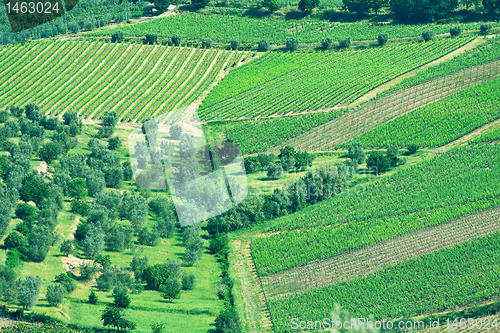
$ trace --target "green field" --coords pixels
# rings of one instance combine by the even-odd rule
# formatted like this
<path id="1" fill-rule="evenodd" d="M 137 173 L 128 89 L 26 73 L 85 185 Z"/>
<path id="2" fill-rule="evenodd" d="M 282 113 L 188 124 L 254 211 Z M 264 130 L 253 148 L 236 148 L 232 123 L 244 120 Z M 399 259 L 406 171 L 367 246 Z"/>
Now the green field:
<path id="1" fill-rule="evenodd" d="M 306 111 L 325 110 L 353 101 L 374 88 L 402 74 L 434 60 L 462 46 L 471 40 L 467 38 L 434 41 L 426 43 L 405 44 L 357 51 L 318 53 L 299 55 L 289 54 L 281 55 L 269 54 L 255 64 L 251 63 L 241 67 L 238 72 L 222 80 L 202 104 L 199 110 L 200 118 L 204 120 L 219 120 L 262 116 L 292 114 Z M 265 82 L 259 78 L 259 73 L 264 73 L 272 70 L 271 78 Z M 274 71 L 275 63 L 280 62 L 278 70 Z M 305 64 L 296 70 L 297 63 Z M 237 87 L 234 93 L 230 87 Z"/>

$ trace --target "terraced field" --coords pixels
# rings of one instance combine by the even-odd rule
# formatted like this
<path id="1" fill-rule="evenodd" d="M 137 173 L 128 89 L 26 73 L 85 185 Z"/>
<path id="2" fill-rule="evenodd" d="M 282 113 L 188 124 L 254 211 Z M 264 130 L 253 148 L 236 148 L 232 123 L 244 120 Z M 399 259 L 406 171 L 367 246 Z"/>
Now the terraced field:
<path id="1" fill-rule="evenodd" d="M 218 77 L 224 70 L 241 61 L 247 53 L 217 50 L 204 50 L 182 47 L 166 47 L 132 44 L 120 44 L 59 41 L 26 44 L 7 47 L 0 52 L 0 75 L 11 73 L 0 85 L 0 105 L 22 105 L 32 102 L 36 103 L 51 114 L 61 114 L 68 110 L 77 110 L 82 117 L 92 119 L 98 118 L 107 110 L 115 110 L 122 121 L 137 121 L 193 103 Z"/>
<path id="2" fill-rule="evenodd" d="M 436 59 L 458 48 L 471 41 L 468 37 L 455 39 L 439 40 L 425 43 L 407 44 L 355 51 L 302 54 L 268 54 L 260 61 L 241 68 L 240 72 L 228 77 L 219 84 L 204 101 L 199 110 L 200 118 L 204 120 L 217 120 L 247 118 L 261 116 L 280 115 L 333 108 L 352 101 L 378 86 L 404 73 Z M 272 75 L 265 80 L 260 79 L 258 73 L 265 73 L 270 71 Z M 274 69 L 276 62 L 280 62 L 280 71 L 276 73 Z M 236 87 L 234 91 L 228 87 Z"/>

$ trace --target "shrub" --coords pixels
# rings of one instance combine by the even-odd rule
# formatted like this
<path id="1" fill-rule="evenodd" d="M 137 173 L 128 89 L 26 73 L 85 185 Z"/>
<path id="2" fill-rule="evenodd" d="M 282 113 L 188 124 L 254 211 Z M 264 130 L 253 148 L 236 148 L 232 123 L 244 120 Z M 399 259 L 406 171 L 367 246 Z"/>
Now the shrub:
<path id="1" fill-rule="evenodd" d="M 347 38 L 340 39 L 339 42 L 339 47 L 342 48 L 349 48 L 351 46 L 352 40 L 351 42 L 351 37 L 345 37 Z"/>
<path id="2" fill-rule="evenodd" d="M 193 290 L 195 286 L 195 281 L 196 279 L 194 275 L 192 274 L 188 275 L 184 275 L 182 278 L 182 289 L 185 290 Z"/>
<path id="3" fill-rule="evenodd" d="M 258 51 L 264 52 L 269 50 L 270 43 L 266 40 L 262 39 L 264 40 L 260 40 L 258 44 Z"/>
<path id="4" fill-rule="evenodd" d="M 174 34 L 171 38 L 172 44 L 176 46 L 180 46 L 182 38 L 183 37 L 179 34 Z"/>
<path id="5" fill-rule="evenodd" d="M 436 35 L 436 33 L 432 30 L 426 30 L 422 32 L 422 37 L 426 42 L 434 39 Z"/>
<path id="6" fill-rule="evenodd" d="M 55 277 L 55 282 L 60 284 L 64 286 L 65 287 L 67 292 L 70 293 L 76 289 L 76 285 L 73 280 L 69 275 L 65 273 L 61 273 Z M 68 271 L 67 273 L 68 273 L 72 274 Z"/>
<path id="7" fill-rule="evenodd" d="M 333 39 L 330 37 L 326 38 L 325 37 L 322 41 L 322 48 L 325 50 L 331 49 L 333 45 Z"/>
<path id="8" fill-rule="evenodd" d="M 267 168 L 267 177 L 271 179 L 280 179 L 283 173 L 283 169 L 281 163 L 270 163 Z"/>
<path id="9" fill-rule="evenodd" d="M 176 278 L 168 278 L 159 288 L 161 295 L 164 299 L 166 299 L 171 302 L 172 302 L 173 299 L 178 299 L 180 293 L 182 289 L 182 285 L 180 281 Z"/>
<path id="10" fill-rule="evenodd" d="M 75 248 L 72 241 L 70 240 L 66 240 L 64 241 L 63 241 L 60 247 L 60 252 L 67 256 L 73 253 Z"/>
<path id="11" fill-rule="evenodd" d="M 233 50 L 238 50 L 238 49 L 240 45 L 240 41 L 238 39 L 235 39 L 231 40 L 230 44 L 230 48 Z"/>
<path id="12" fill-rule="evenodd" d="M 127 308 L 131 301 L 129 296 L 127 295 L 125 290 L 121 290 L 120 288 L 116 288 L 113 292 L 114 299 L 113 306 L 121 308 Z"/>
<path id="13" fill-rule="evenodd" d="M 454 26 L 450 28 L 450 35 L 454 37 L 457 36 L 459 36 L 462 32 L 462 27 L 460 26 Z"/>
<path id="14" fill-rule="evenodd" d="M 407 146 L 407 151 L 408 149 L 409 154 L 415 154 L 419 148 L 420 148 L 418 144 L 412 143 Z"/>
<path id="15" fill-rule="evenodd" d="M 272 12 L 273 12 L 279 9 L 280 6 L 278 0 L 263 0 L 262 5 L 263 7 L 267 8 Z"/>
<path id="16" fill-rule="evenodd" d="M 59 283 L 53 283 L 55 284 L 50 284 L 47 288 L 46 297 L 49 304 L 54 307 L 59 305 L 63 302 L 67 292 L 66 288 L 61 284 Z"/>
<path id="17" fill-rule="evenodd" d="M 202 47 L 205 48 L 210 48 L 212 45 L 212 40 L 209 38 L 204 38 L 202 41 Z"/>
<path id="18" fill-rule="evenodd" d="M 485 35 L 486 34 L 490 33 L 492 29 L 492 25 L 489 23 L 483 23 L 482 25 L 481 23 L 480 30 L 481 34 Z"/>
<path id="19" fill-rule="evenodd" d="M 384 46 L 388 41 L 389 39 L 389 35 L 384 33 L 378 35 L 378 42 L 380 46 Z"/>
<path id="20" fill-rule="evenodd" d="M 146 34 L 145 37 L 145 41 L 144 39 L 145 44 L 153 45 L 156 44 L 158 35 L 154 34 Z"/>
<path id="21" fill-rule="evenodd" d="M 124 39 L 123 32 L 119 30 L 119 31 L 114 32 L 111 36 L 111 42 L 114 43 L 119 42 L 117 43 L 123 42 Z"/>
<path id="22" fill-rule="evenodd" d="M 375 151 L 370 154 L 367 160 L 367 167 L 370 169 L 374 169 L 378 173 L 382 173 L 386 171 L 390 168 L 391 164 L 391 160 L 389 156 L 388 156 L 382 152 L 378 151 Z"/>
<path id="23" fill-rule="evenodd" d="M 9 111 L 7 110 L 1 110 L 0 113 L 0 123 L 2 123 L 6 122 L 9 116 Z"/>
<path id="24" fill-rule="evenodd" d="M 88 300 L 89 303 L 94 305 L 97 304 L 98 300 L 98 296 L 96 294 L 94 290 L 93 289 L 89 295 Z"/>
<path id="25" fill-rule="evenodd" d="M 299 42 L 297 38 L 293 37 L 290 37 L 286 39 L 286 46 L 287 50 L 291 51 L 295 51 L 298 47 L 299 46 Z"/>

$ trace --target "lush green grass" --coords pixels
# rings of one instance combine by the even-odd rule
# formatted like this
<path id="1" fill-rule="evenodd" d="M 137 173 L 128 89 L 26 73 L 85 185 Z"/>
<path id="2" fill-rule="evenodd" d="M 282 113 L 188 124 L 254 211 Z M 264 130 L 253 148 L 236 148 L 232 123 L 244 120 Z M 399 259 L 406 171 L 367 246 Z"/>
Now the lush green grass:
<path id="1" fill-rule="evenodd" d="M 500 204 L 500 165 L 495 162 L 500 153 L 500 144 L 489 145 L 467 146 L 451 150 L 431 160 L 412 166 L 372 184 L 368 184 L 365 188 L 352 189 L 343 194 L 304 209 L 296 213 L 277 219 L 269 231 L 281 231 L 266 237 L 256 238 L 252 244 L 252 252 L 258 274 L 265 275 L 302 265 L 316 259 L 327 258 L 346 250 L 358 248 L 372 243 L 441 223 L 468 213 Z"/>
<path id="2" fill-rule="evenodd" d="M 496 128 L 470 141 L 469 140 L 470 144 L 478 143 L 491 142 L 500 141 L 500 128 Z"/>
<path id="3" fill-rule="evenodd" d="M 391 144 L 395 144 L 404 147 L 411 143 L 415 143 L 423 147 L 431 147 L 442 146 L 465 135 L 486 124 L 500 118 L 500 96 L 498 92 L 500 88 L 500 79 L 463 90 L 397 118 L 391 122 L 381 125 L 352 140 L 361 142 L 364 147 L 386 147 Z M 349 145 L 344 143 L 343 147 Z"/>
<path id="4" fill-rule="evenodd" d="M 269 305 L 276 332 L 290 332 L 290 318 L 313 321 L 331 317 L 334 304 L 338 304 L 350 312 L 354 318 L 366 318 L 373 314 L 377 320 L 387 320 L 443 311 L 453 306 L 461 306 L 472 302 L 484 300 L 500 295 L 500 287 L 497 282 L 500 278 L 500 233 L 478 239 L 414 259 L 405 262 L 376 273 L 331 286 L 314 289 L 299 295 L 295 295 L 283 300 L 270 301 Z"/>
<path id="5" fill-rule="evenodd" d="M 388 33 L 392 38 L 413 37 L 420 36 L 424 30 L 431 28 L 437 33 L 448 33 L 452 24 L 440 25 L 436 24 L 424 25 L 377 25 L 367 21 L 362 21 L 350 23 L 342 23 L 307 18 L 289 20 L 270 17 L 263 17 L 257 18 L 227 15 L 207 15 L 195 13 L 183 13 L 178 15 L 171 16 L 137 24 L 116 28 L 100 30 L 90 34 L 97 36 L 110 36 L 115 30 L 122 30 L 126 36 L 142 37 L 148 33 L 154 33 L 162 37 L 170 38 L 173 34 L 178 33 L 189 40 L 200 40 L 204 38 L 210 38 L 215 41 L 222 42 L 228 42 L 235 37 L 246 43 L 256 43 L 262 39 L 268 39 L 272 44 L 284 43 L 287 37 L 297 37 L 301 43 L 321 42 L 322 38 L 331 37 L 335 40 L 349 36 L 356 40 L 375 40 L 380 33 Z M 465 30 L 478 30 L 478 26 L 472 23 L 462 25 Z"/>
<path id="6" fill-rule="evenodd" d="M 356 51 L 334 52 L 319 52 L 305 55 L 301 54 L 267 55 L 257 63 L 249 62 L 231 76 L 225 77 L 212 91 L 203 102 L 198 111 L 201 120 L 220 120 L 261 116 L 280 115 L 332 108 L 354 100 L 376 87 L 406 72 L 416 68 L 448 53 L 469 42 L 469 38 L 439 40 L 423 43 L 403 44 L 395 46 L 388 45 L 382 48 L 372 48 Z M 281 60 L 279 70 L 274 72 L 277 57 Z M 271 71 L 270 77 L 264 81 L 262 74 Z M 297 69 L 296 61 L 305 64 Z M 233 84 L 237 89 L 232 91 Z M 255 75 L 256 83 L 252 82 Z"/>

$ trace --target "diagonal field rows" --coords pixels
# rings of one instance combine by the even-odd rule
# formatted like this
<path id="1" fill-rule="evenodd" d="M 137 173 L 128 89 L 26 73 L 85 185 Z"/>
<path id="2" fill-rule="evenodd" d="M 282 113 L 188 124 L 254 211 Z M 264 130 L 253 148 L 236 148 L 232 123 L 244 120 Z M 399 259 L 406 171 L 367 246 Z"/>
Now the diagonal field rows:
<path id="1" fill-rule="evenodd" d="M 267 152 L 278 152 L 283 146 L 292 146 L 300 150 L 324 150 L 333 149 L 337 145 L 346 142 L 380 125 L 391 121 L 418 108 L 438 100 L 460 90 L 497 78 L 500 73 L 500 61 L 495 61 L 471 67 L 458 72 L 433 79 L 410 88 L 401 90 L 364 104 L 352 110 L 348 110 L 340 116 L 295 137 L 284 141 L 278 145 L 270 148 Z"/>
<path id="2" fill-rule="evenodd" d="M 0 50 L 0 73 L 5 74 L 5 80 L 0 83 L 0 105 L 5 106 L 26 104 L 31 102 L 39 104 L 48 114 L 61 114 L 69 110 L 77 110 L 84 118 L 98 118 L 104 113 L 110 110 L 115 110 L 122 120 L 140 120 L 152 115 L 158 115 L 179 107 L 185 106 L 197 99 L 206 88 L 216 79 L 220 79 L 227 70 L 227 65 L 231 60 L 240 59 L 242 52 L 210 50 L 181 47 L 170 47 L 130 44 L 91 43 L 87 42 L 58 41 L 17 45 Z"/>
<path id="3" fill-rule="evenodd" d="M 260 278 L 267 299 L 272 300 L 285 298 L 292 294 L 302 293 L 310 289 L 334 284 L 370 274 L 413 258 L 459 244 L 500 231 L 500 207 L 465 216 L 440 225 L 427 228 L 386 241 L 369 245 L 363 248 L 340 254 L 328 259 L 312 262 L 308 264 Z"/>

